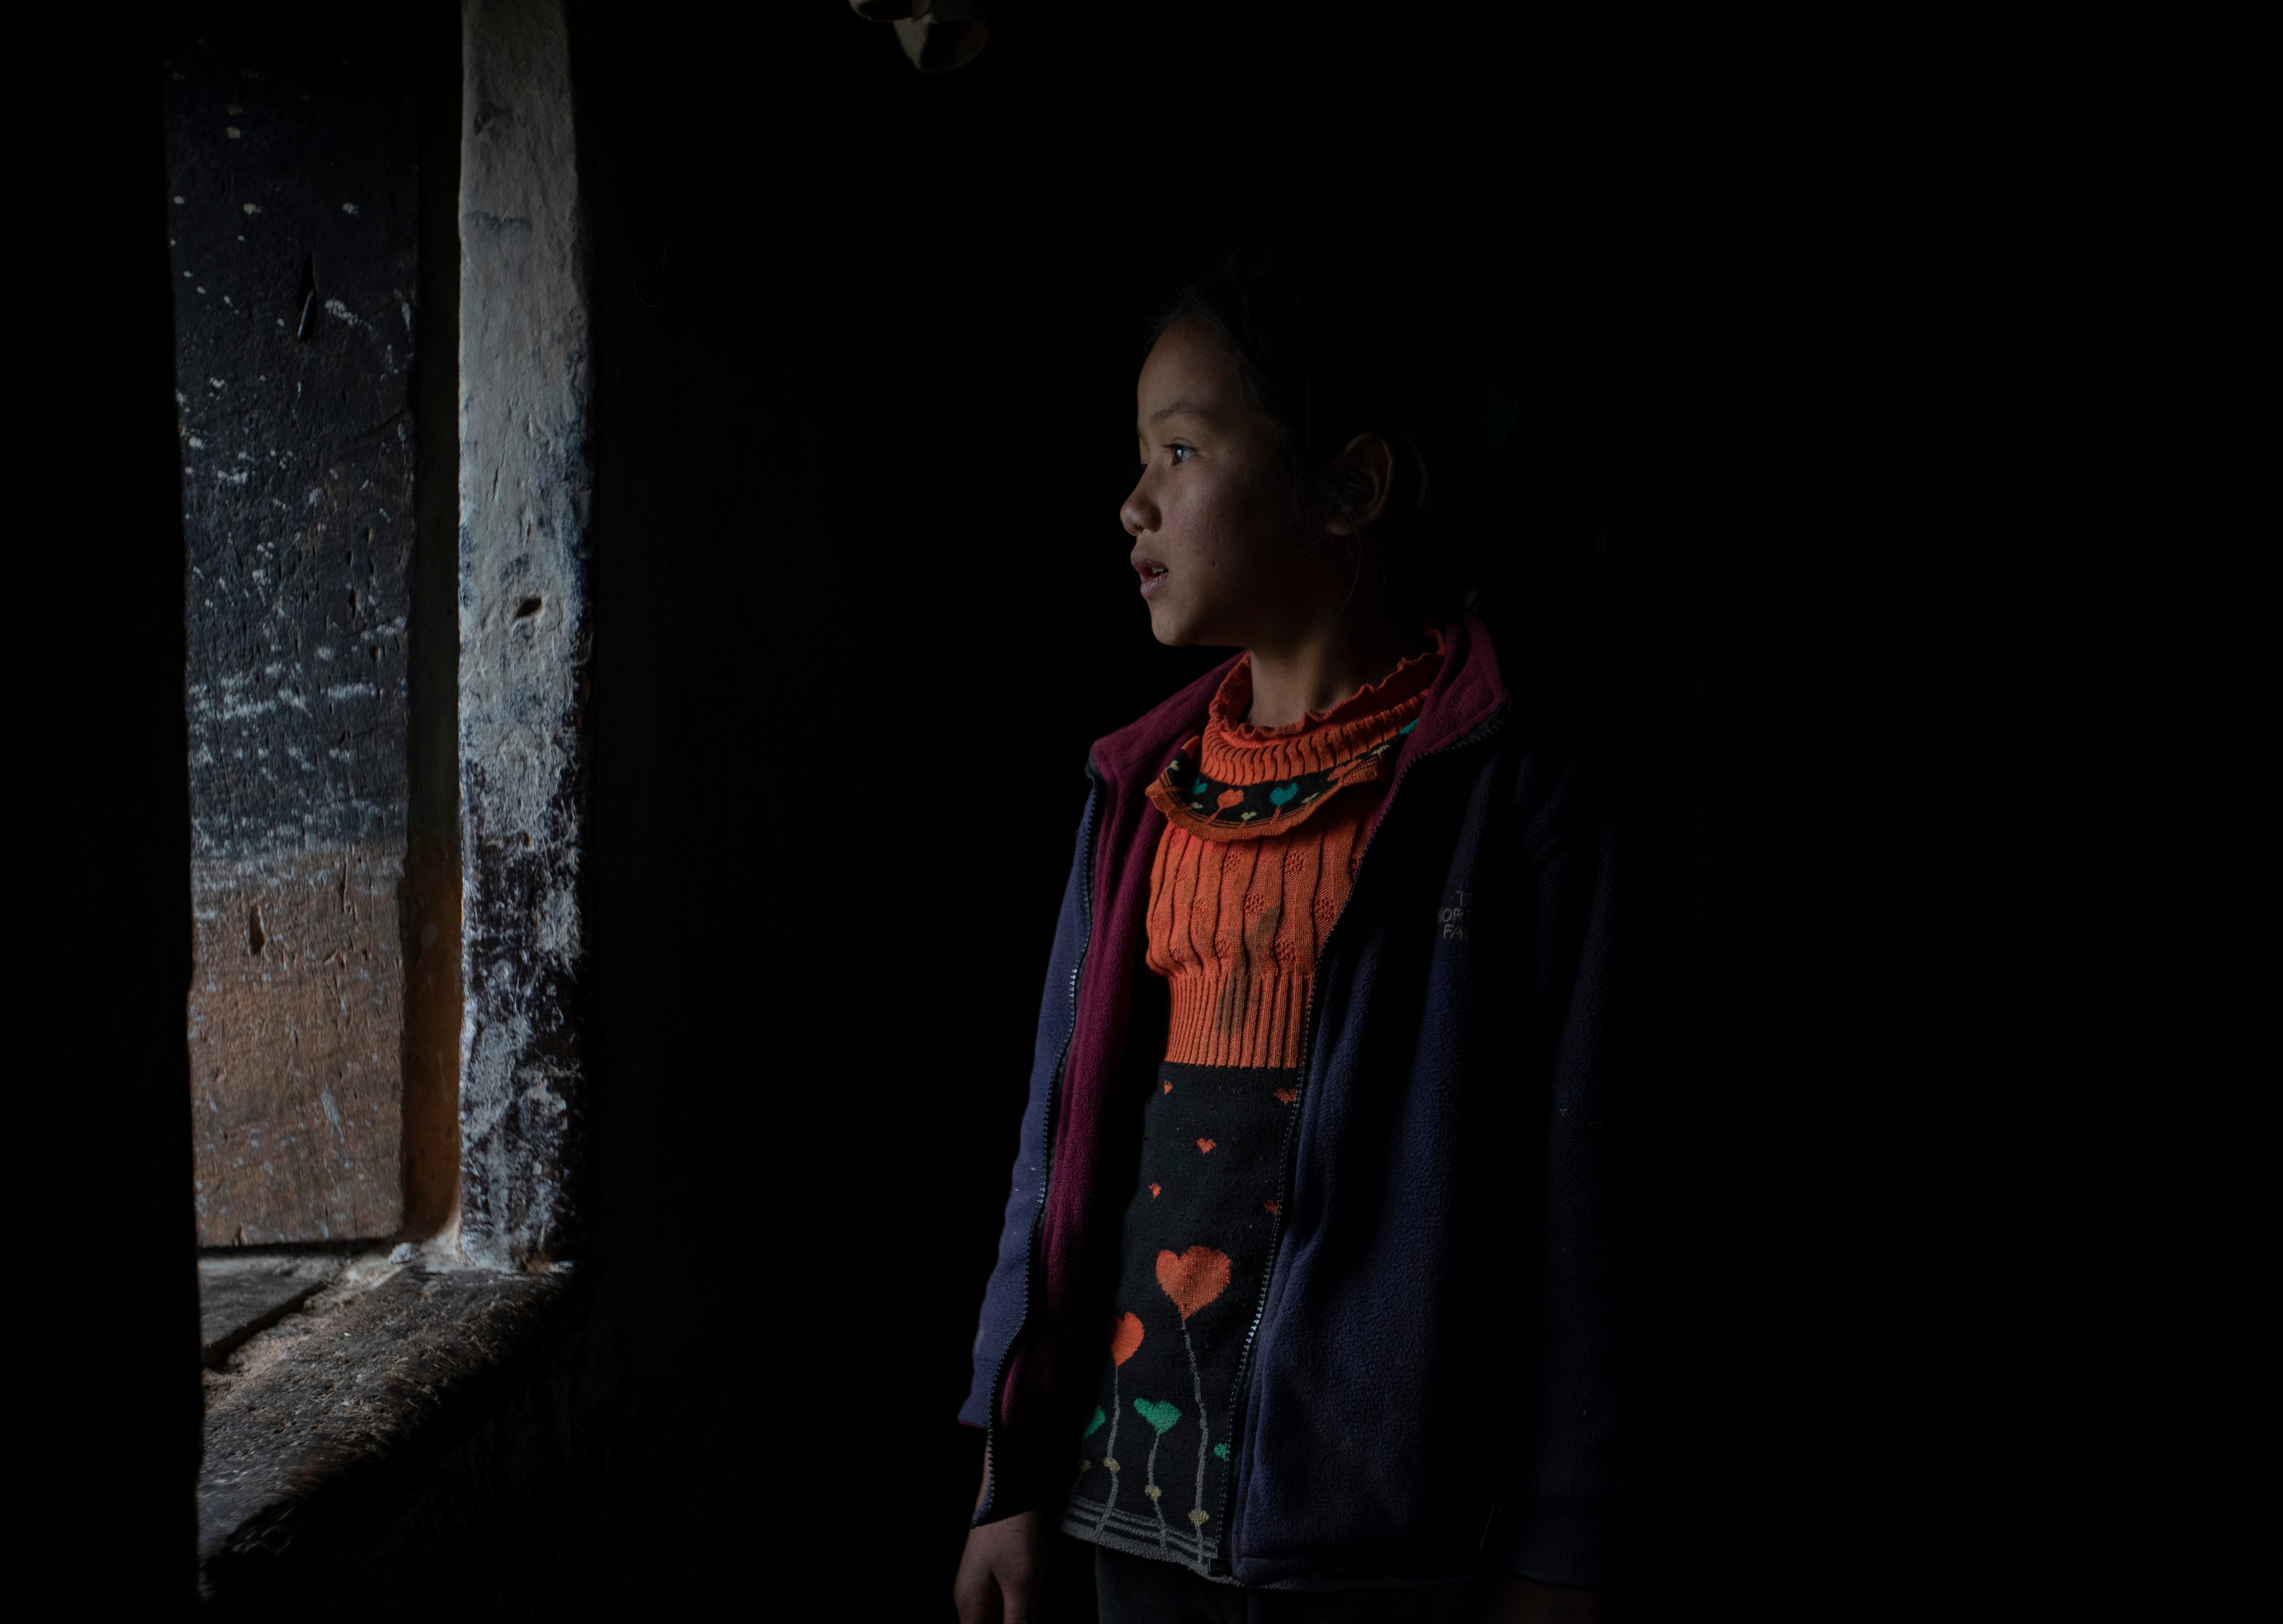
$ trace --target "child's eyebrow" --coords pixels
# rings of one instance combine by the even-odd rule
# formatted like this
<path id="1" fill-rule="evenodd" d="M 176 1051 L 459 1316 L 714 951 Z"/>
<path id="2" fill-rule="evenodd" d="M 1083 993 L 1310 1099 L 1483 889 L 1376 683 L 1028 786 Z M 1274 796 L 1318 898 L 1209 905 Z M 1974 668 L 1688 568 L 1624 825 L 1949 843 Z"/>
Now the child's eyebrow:
<path id="1" fill-rule="evenodd" d="M 1147 421 L 1153 425 L 1176 415 L 1185 414 L 1204 418 L 1209 415 L 1185 398 L 1179 398 L 1150 415 Z"/>

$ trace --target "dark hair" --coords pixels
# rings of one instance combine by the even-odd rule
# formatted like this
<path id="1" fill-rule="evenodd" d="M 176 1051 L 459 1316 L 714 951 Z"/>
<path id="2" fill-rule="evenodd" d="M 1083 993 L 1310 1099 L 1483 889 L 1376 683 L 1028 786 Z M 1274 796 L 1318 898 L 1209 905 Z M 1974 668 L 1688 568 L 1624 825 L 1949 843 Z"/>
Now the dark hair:
<path id="1" fill-rule="evenodd" d="M 1375 525 L 1390 610 L 1447 619 L 1459 609 L 1468 587 L 1451 494 L 1450 435 L 1438 431 L 1435 348 L 1392 277 L 1345 264 L 1327 269 L 1322 250 L 1310 257 L 1270 246 L 1233 251 L 1181 287 L 1148 329 L 1151 342 L 1184 320 L 1196 322 L 1224 342 L 1235 359 L 1245 400 L 1274 423 L 1287 450 L 1295 506 L 1312 521 L 1338 518 L 1356 498 L 1333 474 L 1335 457 L 1360 433 L 1377 433 L 1393 449 L 1394 472 L 1387 505 Z"/>

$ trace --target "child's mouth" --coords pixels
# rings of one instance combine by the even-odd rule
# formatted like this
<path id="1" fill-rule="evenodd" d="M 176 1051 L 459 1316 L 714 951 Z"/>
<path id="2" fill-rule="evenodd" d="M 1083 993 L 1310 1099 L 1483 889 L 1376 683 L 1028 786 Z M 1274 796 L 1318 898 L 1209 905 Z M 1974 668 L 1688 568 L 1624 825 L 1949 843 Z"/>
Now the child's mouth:
<path id="1" fill-rule="evenodd" d="M 1165 566 L 1150 559 L 1134 559 L 1134 566 L 1141 576 L 1140 591 L 1146 597 L 1153 593 L 1165 581 L 1168 572 Z"/>

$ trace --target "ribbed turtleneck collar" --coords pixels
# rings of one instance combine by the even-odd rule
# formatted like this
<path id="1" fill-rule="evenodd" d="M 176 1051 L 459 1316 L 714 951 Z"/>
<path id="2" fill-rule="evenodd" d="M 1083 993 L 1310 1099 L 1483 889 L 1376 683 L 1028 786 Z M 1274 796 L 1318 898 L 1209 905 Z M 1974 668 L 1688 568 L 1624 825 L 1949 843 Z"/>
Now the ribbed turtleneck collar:
<path id="1" fill-rule="evenodd" d="M 1228 785 L 1249 785 L 1292 779 L 1304 773 L 1326 771 L 1398 735 L 1417 719 L 1445 657 L 1441 634 L 1430 630 L 1432 648 L 1403 660 L 1388 675 L 1326 711 L 1310 713 L 1295 723 L 1277 729 L 1257 728 L 1242 720 L 1251 707 L 1252 691 L 1250 655 L 1241 658 L 1213 696 L 1199 745 L 1199 769 L 1208 777 Z"/>

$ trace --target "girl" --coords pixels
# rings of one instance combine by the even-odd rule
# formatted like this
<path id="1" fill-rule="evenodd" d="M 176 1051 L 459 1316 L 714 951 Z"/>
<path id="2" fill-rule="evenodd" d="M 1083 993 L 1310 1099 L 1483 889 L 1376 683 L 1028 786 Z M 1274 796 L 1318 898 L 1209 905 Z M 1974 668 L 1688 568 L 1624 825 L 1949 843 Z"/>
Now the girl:
<path id="1" fill-rule="evenodd" d="M 1414 429 L 1391 347 L 1340 322 L 1367 308 L 1236 259 L 1185 291 L 1159 325 L 1137 387 L 1142 475 L 1120 511 L 1156 637 L 1243 652 L 1091 750 L 1092 788 L 1059 920 L 999 1258 L 986 1292 L 965 1421 L 987 1430 L 985 1476 L 954 1594 L 966 1624 L 1033 1619 L 1043 1542 L 1066 1535 L 1092 1543 L 1102 1619 L 1594 1619 L 1594 1589 L 1632 1575 L 1662 1445 L 1678 1319 L 1680 1204 L 1664 1158 L 1634 872 L 1631 772 L 1573 707 L 1504 668 L 1482 623 L 1449 602 L 1438 568 L 1430 440 Z"/>

